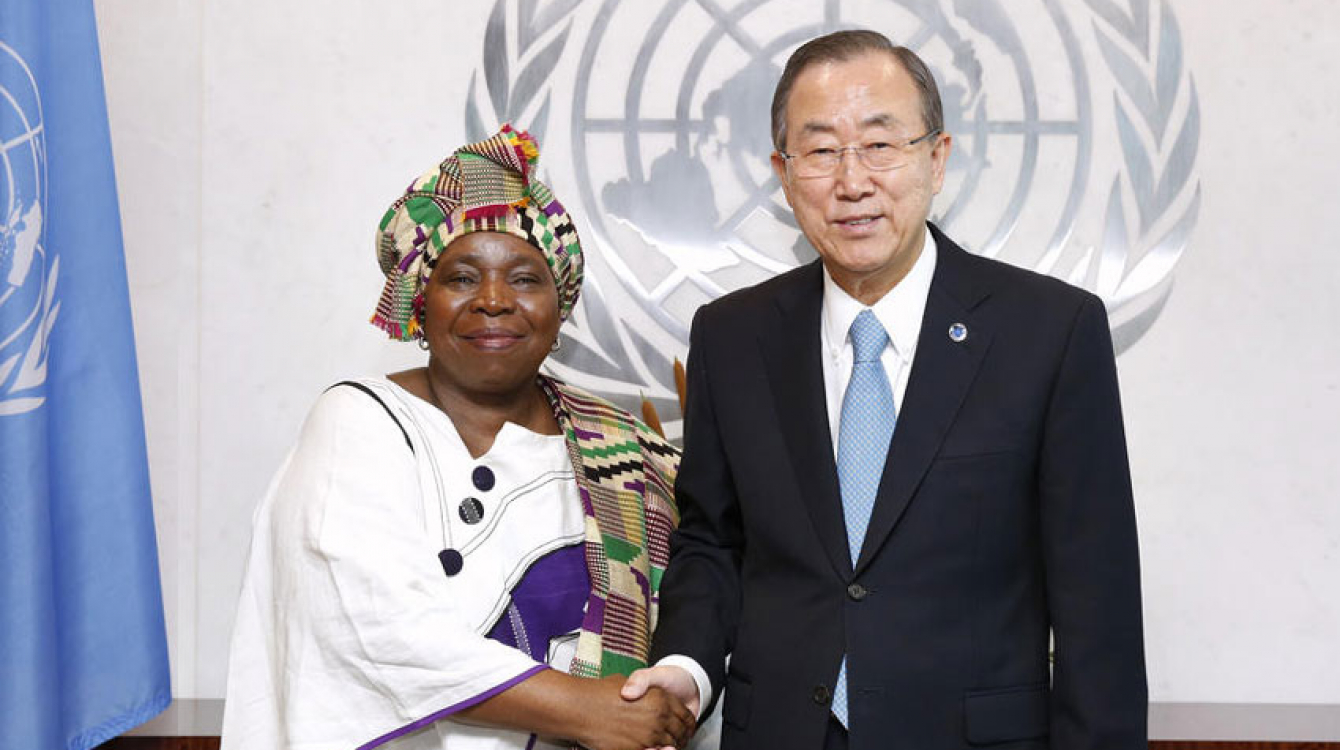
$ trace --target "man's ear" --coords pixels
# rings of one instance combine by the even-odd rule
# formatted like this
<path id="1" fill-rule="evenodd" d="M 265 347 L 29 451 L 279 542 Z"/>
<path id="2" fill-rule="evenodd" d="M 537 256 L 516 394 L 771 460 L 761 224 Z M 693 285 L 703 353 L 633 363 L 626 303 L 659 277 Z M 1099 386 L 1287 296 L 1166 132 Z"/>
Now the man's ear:
<path id="1" fill-rule="evenodd" d="M 775 174 L 783 189 L 788 205 L 794 207 L 790 197 L 790 186 L 787 169 L 787 160 L 779 151 L 773 151 L 770 158 L 770 163 Z"/>
<path id="2" fill-rule="evenodd" d="M 933 175 L 933 194 L 938 194 L 941 190 L 944 180 L 947 163 L 952 149 L 952 135 L 943 132 L 938 138 L 936 143 L 931 152 Z"/>

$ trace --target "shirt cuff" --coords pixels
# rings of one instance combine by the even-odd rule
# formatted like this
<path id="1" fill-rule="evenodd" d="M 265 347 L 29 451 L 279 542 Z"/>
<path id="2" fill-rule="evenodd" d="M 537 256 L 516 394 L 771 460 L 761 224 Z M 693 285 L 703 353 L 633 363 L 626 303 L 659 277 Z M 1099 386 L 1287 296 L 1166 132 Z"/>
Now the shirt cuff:
<path id="1" fill-rule="evenodd" d="M 678 667 L 688 672 L 696 684 L 699 698 L 696 718 L 701 719 L 705 707 L 709 704 L 712 693 L 710 680 L 705 671 L 693 658 L 678 654 L 672 654 L 661 658 L 655 666 L 669 666 Z"/>

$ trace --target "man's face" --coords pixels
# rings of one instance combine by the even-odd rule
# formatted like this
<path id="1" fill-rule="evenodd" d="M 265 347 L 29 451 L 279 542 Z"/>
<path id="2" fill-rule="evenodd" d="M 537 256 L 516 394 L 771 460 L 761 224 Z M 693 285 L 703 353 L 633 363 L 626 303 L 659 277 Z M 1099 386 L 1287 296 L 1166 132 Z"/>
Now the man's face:
<path id="1" fill-rule="evenodd" d="M 941 188 L 952 139 L 946 134 L 907 147 L 907 163 L 889 171 L 871 171 L 854 152 L 846 152 L 832 176 L 798 178 L 779 153 L 772 154 L 772 164 L 802 231 L 817 250 L 837 284 L 860 301 L 871 304 L 904 278 L 915 262 L 924 242 L 925 224 L 933 197 Z M 900 145 L 925 133 L 920 97 L 912 79 L 891 54 L 871 53 L 847 61 L 820 63 L 805 69 L 796 79 L 786 104 L 787 153 L 798 155 L 821 149 L 888 143 Z"/>

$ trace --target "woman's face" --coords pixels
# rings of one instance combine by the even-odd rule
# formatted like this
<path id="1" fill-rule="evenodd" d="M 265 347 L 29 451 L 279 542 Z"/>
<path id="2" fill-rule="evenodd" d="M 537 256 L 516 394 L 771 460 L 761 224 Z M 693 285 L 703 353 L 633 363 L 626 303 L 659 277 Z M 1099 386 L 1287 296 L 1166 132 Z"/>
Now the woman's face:
<path id="1" fill-rule="evenodd" d="M 542 252 L 525 241 L 508 234 L 481 231 L 469 233 L 451 242 L 440 256 L 424 292 L 425 309 L 424 334 L 430 349 L 430 369 L 460 392 L 499 395 L 517 391 L 531 383 L 557 337 L 560 323 L 557 289 Z"/>

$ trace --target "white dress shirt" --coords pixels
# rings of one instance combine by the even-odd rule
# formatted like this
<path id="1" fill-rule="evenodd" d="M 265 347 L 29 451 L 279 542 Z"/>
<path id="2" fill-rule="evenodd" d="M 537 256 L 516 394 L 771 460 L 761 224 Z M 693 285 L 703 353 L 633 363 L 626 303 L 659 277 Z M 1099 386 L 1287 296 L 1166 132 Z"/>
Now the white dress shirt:
<path id="1" fill-rule="evenodd" d="M 848 331 L 859 313 L 866 309 L 871 310 L 889 335 L 890 341 L 881 355 L 881 361 L 892 389 L 896 411 L 901 411 L 937 258 L 935 241 L 927 230 L 921 254 L 904 279 L 868 308 L 851 296 L 834 281 L 826 266 L 823 270 L 823 296 L 820 331 L 824 388 L 832 447 L 836 458 L 843 398 L 851 377 L 854 353 Z"/>
<path id="2" fill-rule="evenodd" d="M 891 339 L 880 358 L 893 391 L 895 407 L 900 414 L 912 366 L 937 258 L 936 244 L 930 232 L 926 231 L 922 252 L 905 278 L 870 307 Z M 860 312 L 867 308 L 838 285 L 824 265 L 820 337 L 823 380 L 832 447 L 836 461 L 842 402 L 851 375 L 854 352 L 849 336 L 851 324 Z M 699 718 L 711 694 L 710 681 L 705 671 L 695 660 L 685 655 L 673 654 L 660 659 L 656 664 L 681 667 L 692 675 L 700 695 Z"/>

